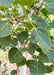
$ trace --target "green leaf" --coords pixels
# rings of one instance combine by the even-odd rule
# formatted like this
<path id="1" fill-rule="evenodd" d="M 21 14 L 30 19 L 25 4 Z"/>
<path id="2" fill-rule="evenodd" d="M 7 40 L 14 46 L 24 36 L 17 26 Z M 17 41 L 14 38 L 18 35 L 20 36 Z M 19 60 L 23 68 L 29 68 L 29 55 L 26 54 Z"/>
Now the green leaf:
<path id="1" fill-rule="evenodd" d="M 15 46 L 18 44 L 18 40 L 16 38 L 12 38 L 14 39 L 11 39 L 11 43 L 14 47 Z"/>
<path id="2" fill-rule="evenodd" d="M 43 63 L 39 61 L 33 61 L 30 65 L 30 69 L 31 75 L 44 75 L 45 71 L 45 67 Z"/>
<path id="3" fill-rule="evenodd" d="M 48 56 L 42 52 L 41 51 L 38 57 L 36 57 L 40 60 L 38 61 L 45 62 L 43 63 L 49 62 Z"/>
<path id="4" fill-rule="evenodd" d="M 49 11 L 45 8 L 44 8 L 40 10 L 42 11 L 41 12 L 46 16 L 48 16 Z"/>
<path id="5" fill-rule="evenodd" d="M 38 38 L 40 45 L 42 48 L 49 49 L 51 48 L 51 40 L 49 34 L 46 29 L 42 28 L 37 28 L 39 29 L 34 29 L 31 33 L 31 40 L 33 43 L 37 43 L 37 38 Z"/>
<path id="6" fill-rule="evenodd" d="M 46 68 L 46 73 L 50 73 L 54 70 L 49 66 L 45 66 Z"/>
<path id="7" fill-rule="evenodd" d="M 39 45 L 38 47 L 37 45 L 36 50 L 38 52 L 42 52 L 42 50 Z"/>
<path id="8" fill-rule="evenodd" d="M 6 69 L 1 73 L 4 73 L 4 75 L 7 71 L 7 69 Z"/>
<path id="9" fill-rule="evenodd" d="M 45 2 L 45 6 L 49 11 L 54 13 L 54 9 L 53 11 L 54 7 L 54 0 L 48 0 Z"/>
<path id="10" fill-rule="evenodd" d="M 4 21 L 0 20 L 0 38 L 8 36 L 12 33 L 11 24 L 8 24 Z"/>
<path id="11" fill-rule="evenodd" d="M 26 61 L 26 63 L 27 67 L 29 67 L 31 62 L 34 60 L 30 60 Z"/>
<path id="12" fill-rule="evenodd" d="M 24 22 L 26 23 L 22 25 L 28 30 L 31 30 L 33 28 L 33 24 L 32 24 L 29 22 Z"/>
<path id="13" fill-rule="evenodd" d="M 14 1 L 15 0 L 0 0 L 0 3 L 6 7 L 11 7 L 13 5 Z"/>
<path id="14" fill-rule="evenodd" d="M 18 33 L 17 37 L 20 42 L 23 43 L 27 42 L 28 40 L 28 33 L 26 31 L 22 31 L 24 32 Z"/>
<path id="15" fill-rule="evenodd" d="M 53 63 L 50 67 L 54 70 L 54 60 Z"/>
<path id="16" fill-rule="evenodd" d="M 54 41 L 52 39 L 52 47 L 54 47 Z"/>
<path id="17" fill-rule="evenodd" d="M 54 58 L 54 47 L 50 48 L 52 49 L 46 50 L 42 49 L 43 52 L 48 55 L 48 58 L 50 62 L 53 62 Z"/>
<path id="18" fill-rule="evenodd" d="M 48 52 L 48 50 L 42 49 L 42 52 L 45 54 L 49 53 Z"/>
<path id="19" fill-rule="evenodd" d="M 54 47 L 50 50 L 49 51 L 48 56 L 54 59 Z"/>
<path id="20" fill-rule="evenodd" d="M 32 55 L 34 55 L 36 47 L 36 44 L 35 44 L 31 42 L 29 43 L 28 52 Z"/>
<path id="21" fill-rule="evenodd" d="M 28 47 L 23 47 L 25 48 L 20 48 L 20 51 L 23 52 L 27 51 L 28 49 Z"/>
<path id="22" fill-rule="evenodd" d="M 33 15 L 31 16 L 32 20 L 36 20 L 35 21 L 39 18 L 38 17 L 37 15 Z"/>
<path id="23" fill-rule="evenodd" d="M 20 27 L 17 27 L 16 30 L 19 31 L 24 31 L 24 28 Z"/>
<path id="24" fill-rule="evenodd" d="M 0 42 L 1 48 L 4 48 L 10 45 L 11 40 L 10 36 L 5 37 L 1 38 L 0 37 Z"/>
<path id="25" fill-rule="evenodd" d="M 50 28 L 54 28 L 54 19 L 52 23 L 49 23 Z"/>
<path id="26" fill-rule="evenodd" d="M 23 0 L 15 0 L 15 2 L 20 4 L 24 6 L 25 5 L 29 5 L 33 3 L 35 1 L 33 0 L 25 0 L 27 1 Z"/>
<path id="27" fill-rule="evenodd" d="M 35 28 L 31 33 L 31 40 L 33 43 L 37 43 L 38 42 L 38 38 L 37 35 Z"/>
<path id="28" fill-rule="evenodd" d="M 0 62 L 0 68 L 1 66 L 1 60 Z"/>
<path id="29" fill-rule="evenodd" d="M 21 62 L 23 59 L 24 58 L 21 52 L 15 47 L 14 47 L 10 49 L 8 55 L 10 63 L 12 63 Z"/>
<path id="30" fill-rule="evenodd" d="M 47 26 L 48 25 L 44 19 L 40 18 L 38 18 L 35 22 L 37 27 L 43 27 L 43 28 Z"/>
<path id="31" fill-rule="evenodd" d="M 23 12 L 26 18 L 27 20 L 28 18 L 28 9 L 25 9 L 23 6 Z"/>
<path id="32" fill-rule="evenodd" d="M 16 70 L 12 70 L 11 73 L 11 75 L 15 75 L 16 74 Z"/>
<path id="33" fill-rule="evenodd" d="M 49 49 L 51 48 L 51 41 L 50 36 L 47 30 L 43 28 L 39 28 L 37 29 L 36 30 L 36 31 L 40 45 L 42 48 Z"/>
<path id="34" fill-rule="evenodd" d="M 22 66 L 26 64 L 26 59 L 24 57 L 23 60 L 21 62 L 17 62 L 16 64 L 18 68 L 19 67 Z"/>

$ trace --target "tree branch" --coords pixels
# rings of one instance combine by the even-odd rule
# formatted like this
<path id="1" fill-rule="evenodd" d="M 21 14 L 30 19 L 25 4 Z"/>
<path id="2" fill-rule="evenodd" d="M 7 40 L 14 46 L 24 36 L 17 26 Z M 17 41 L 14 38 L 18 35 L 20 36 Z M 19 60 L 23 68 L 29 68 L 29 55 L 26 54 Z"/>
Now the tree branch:
<path id="1" fill-rule="evenodd" d="M 41 3 L 37 5 L 36 8 L 37 10 L 36 15 L 38 15 L 40 9 L 43 5 L 45 0 L 41 0 L 40 2 Z"/>
<path id="2" fill-rule="evenodd" d="M 18 20 L 16 19 L 24 18 L 26 16 L 22 16 L 18 17 L 14 19 L 13 18 L 10 22 L 9 20 L 9 23 L 12 23 L 12 21 L 16 21 Z M 19 22 L 20 22 L 22 21 L 17 21 Z"/>

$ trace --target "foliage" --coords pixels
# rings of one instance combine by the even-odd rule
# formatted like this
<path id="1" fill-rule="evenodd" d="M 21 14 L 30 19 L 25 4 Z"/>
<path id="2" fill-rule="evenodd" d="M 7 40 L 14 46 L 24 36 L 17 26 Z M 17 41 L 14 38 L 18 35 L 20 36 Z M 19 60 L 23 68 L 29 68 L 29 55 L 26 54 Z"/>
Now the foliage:
<path id="1" fill-rule="evenodd" d="M 52 33 L 52 29 L 54 29 L 54 22 L 53 18 L 54 14 L 54 0 L 25 0 L 27 1 L 23 0 L 0 0 L 0 12 L 1 10 L 0 14 L 1 12 L 0 19 L 0 46 L 1 50 L 2 50 L 6 51 L 8 48 L 8 56 L 10 63 L 16 63 L 17 67 L 19 67 L 26 64 L 29 68 L 31 73 L 31 75 L 35 74 L 33 75 L 45 75 L 45 73 L 49 73 L 53 71 L 54 63 L 53 65 L 54 61 L 54 33 Z M 26 60 L 26 59 L 23 55 L 24 52 L 27 52 L 31 54 L 33 59 L 31 60 Z M 51 66 L 47 66 L 43 63 L 52 63 L 52 65 Z M 16 71 L 14 69 L 11 73 L 11 75 L 13 75 L 13 73 L 15 74 Z M 0 59 L 0 63 L 1 65 L 1 61 Z M 53 17 L 50 17 L 51 16 Z"/>

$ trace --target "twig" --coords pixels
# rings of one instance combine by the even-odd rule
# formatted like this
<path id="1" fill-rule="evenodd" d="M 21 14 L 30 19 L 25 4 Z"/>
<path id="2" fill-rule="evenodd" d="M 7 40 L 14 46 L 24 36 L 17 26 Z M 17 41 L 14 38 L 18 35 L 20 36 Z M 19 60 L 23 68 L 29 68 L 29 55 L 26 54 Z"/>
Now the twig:
<path id="1" fill-rule="evenodd" d="M 13 18 L 10 22 L 9 20 L 9 23 L 13 23 L 11 22 L 15 20 L 16 21 L 18 19 L 26 17 L 24 16 L 20 16 L 22 17 L 18 17 L 14 19 Z"/>
<path id="2" fill-rule="evenodd" d="M 15 21 L 26 24 L 25 22 L 15 19 Z"/>
<path id="3" fill-rule="evenodd" d="M 14 30 L 11 31 L 16 35 L 17 35 L 17 32 Z"/>

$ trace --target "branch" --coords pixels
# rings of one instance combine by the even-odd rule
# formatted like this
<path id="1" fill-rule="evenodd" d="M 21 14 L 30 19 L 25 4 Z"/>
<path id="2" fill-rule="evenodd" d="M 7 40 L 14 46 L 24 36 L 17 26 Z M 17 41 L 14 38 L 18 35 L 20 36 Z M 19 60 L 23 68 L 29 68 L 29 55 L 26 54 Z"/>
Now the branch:
<path id="1" fill-rule="evenodd" d="M 17 35 L 17 32 L 14 30 L 11 31 L 16 35 Z"/>
<path id="2" fill-rule="evenodd" d="M 10 22 L 9 20 L 9 23 L 12 23 L 12 21 L 17 21 L 17 19 L 24 18 L 26 16 L 20 16 L 22 17 L 18 17 L 14 19 L 13 18 Z M 19 20 L 19 22 L 20 22 L 20 21 Z"/>
<path id="3" fill-rule="evenodd" d="M 32 12 L 31 11 L 35 6 L 37 10 L 37 14 L 35 15 L 38 15 L 38 13 L 43 4 L 44 4 L 45 0 L 41 0 L 40 2 L 35 5 L 29 10 L 28 11 L 28 12 Z"/>
<path id="4" fill-rule="evenodd" d="M 37 10 L 36 15 L 38 15 L 40 9 L 43 5 L 45 0 L 42 0 L 36 7 Z"/>
<path id="5" fill-rule="evenodd" d="M 25 22 L 15 19 L 15 21 L 26 24 Z"/>

